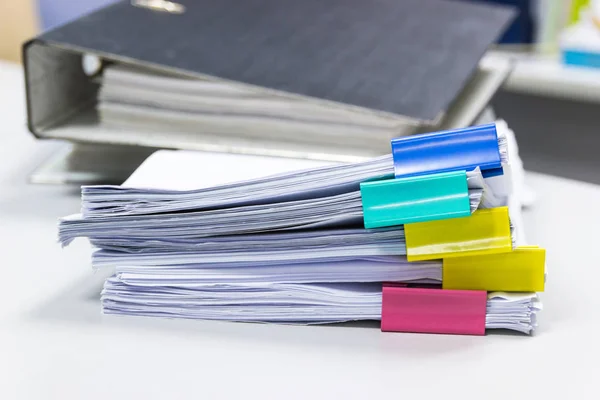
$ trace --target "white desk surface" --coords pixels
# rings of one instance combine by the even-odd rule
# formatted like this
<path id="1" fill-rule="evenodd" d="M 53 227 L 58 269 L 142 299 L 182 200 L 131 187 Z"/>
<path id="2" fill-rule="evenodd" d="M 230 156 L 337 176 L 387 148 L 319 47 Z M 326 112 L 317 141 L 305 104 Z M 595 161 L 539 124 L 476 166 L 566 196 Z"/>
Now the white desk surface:
<path id="1" fill-rule="evenodd" d="M 381 333 L 376 327 L 306 327 L 114 317 L 100 315 L 99 296 L 103 276 L 91 273 L 89 246 L 81 240 L 63 251 L 56 242 L 56 218 L 79 211 L 78 191 L 67 187 L 27 185 L 27 175 L 48 149 L 48 144 L 35 141 L 25 132 L 22 81 L 18 68 L 0 63 L 0 108 L 2 115 L 2 143 L 0 147 L 0 262 L 3 271 L 0 297 L 0 399 L 49 399 L 304 398 L 416 398 L 533 399 L 554 397 L 576 399 L 600 399 L 599 362 L 600 297 L 597 293 L 600 270 L 594 250 L 598 248 L 600 217 L 600 187 L 533 173 L 527 176 L 539 199 L 534 208 L 524 214 L 530 240 L 547 247 L 549 275 L 538 332 L 534 337 L 493 333 L 483 337 Z"/>

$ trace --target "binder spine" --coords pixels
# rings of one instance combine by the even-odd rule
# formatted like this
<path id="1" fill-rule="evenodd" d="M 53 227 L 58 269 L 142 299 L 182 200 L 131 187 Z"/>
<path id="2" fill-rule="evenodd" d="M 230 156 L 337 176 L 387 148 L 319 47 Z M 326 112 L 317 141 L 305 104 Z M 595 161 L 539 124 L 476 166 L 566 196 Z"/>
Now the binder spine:
<path id="1" fill-rule="evenodd" d="M 502 160 L 499 148 L 499 142 L 496 124 L 490 124 L 452 130 L 409 136 L 393 139 L 391 143 L 394 164 L 395 176 L 402 177 L 460 170 L 469 171 L 479 166 L 485 176 L 498 175 L 502 170 Z"/>
<path id="2" fill-rule="evenodd" d="M 442 271 L 443 276 L 442 285 L 443 289 L 463 289 L 510 292 L 544 292 L 545 280 L 545 249 L 534 246 L 522 246 L 511 252 L 499 254 L 449 258 L 444 259 Z"/>
<path id="3" fill-rule="evenodd" d="M 393 285 L 384 284 L 382 298 L 382 309 L 381 330 L 387 332 L 437 333 L 446 334 L 484 335 L 486 324 L 487 292 L 483 291 L 451 290 L 414 288 L 410 288 Z"/>
<path id="4" fill-rule="evenodd" d="M 454 171 L 444 173 L 360 183 L 360 189 L 363 209 L 364 225 L 366 229 L 400 225 L 409 223 L 462 217 L 471 215 L 466 171 Z"/>
<path id="5" fill-rule="evenodd" d="M 471 216 L 451 219 L 404 224 L 406 240 L 407 257 L 408 261 L 428 260 L 511 252 L 513 248 L 508 209 L 507 207 L 497 207 L 499 208 L 477 210 Z"/>

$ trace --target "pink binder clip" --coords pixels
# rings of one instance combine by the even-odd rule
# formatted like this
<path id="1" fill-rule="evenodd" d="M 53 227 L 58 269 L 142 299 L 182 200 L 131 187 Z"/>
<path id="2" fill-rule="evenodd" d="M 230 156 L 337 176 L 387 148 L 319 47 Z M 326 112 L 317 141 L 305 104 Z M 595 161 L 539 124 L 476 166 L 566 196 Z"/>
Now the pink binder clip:
<path id="1" fill-rule="evenodd" d="M 383 289 L 381 331 L 452 334 L 485 335 L 487 297 L 487 291 L 451 290 L 415 288 L 384 284 Z"/>

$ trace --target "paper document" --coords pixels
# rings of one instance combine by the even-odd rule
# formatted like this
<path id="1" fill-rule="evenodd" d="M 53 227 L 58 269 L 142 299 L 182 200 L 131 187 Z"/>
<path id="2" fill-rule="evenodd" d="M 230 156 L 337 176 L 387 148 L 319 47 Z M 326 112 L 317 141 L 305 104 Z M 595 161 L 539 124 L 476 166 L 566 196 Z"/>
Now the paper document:
<path id="1" fill-rule="evenodd" d="M 143 286 L 162 286 L 195 287 L 207 284 L 260 283 L 302 283 L 353 282 L 417 282 L 440 283 L 442 279 L 442 261 L 408 263 L 405 257 L 384 256 L 362 257 L 352 257 L 346 256 L 321 259 L 312 259 L 287 261 L 251 262 L 227 262 L 215 264 L 159 265 L 147 265 L 139 264 L 119 265 L 114 268 L 117 276 L 125 282 Z"/>
<path id="2" fill-rule="evenodd" d="M 388 178 L 393 178 L 393 166 L 389 168 L 372 166 L 371 172 L 356 172 L 350 171 L 335 173 L 331 177 L 323 171 L 324 177 L 306 177 L 319 172 L 313 170 L 237 183 L 208 190 L 175 190 L 145 189 L 141 186 L 133 188 L 127 187 L 94 186 L 82 188 L 82 197 L 84 202 L 83 215 L 91 217 L 138 215 L 214 209 L 298 202 L 302 206 L 314 202 L 318 205 L 324 203 L 332 204 L 340 200 L 351 200 L 360 205 L 359 185 L 361 181 Z M 506 205 L 507 198 L 496 195 L 477 171 L 470 171 L 468 177 L 472 209 L 476 209 L 481 202 L 486 209 Z M 152 158 L 165 151 L 159 151 L 140 167 L 141 170 L 152 163 Z M 200 165 L 202 153 L 195 153 Z M 182 183 L 181 187 L 190 186 L 189 181 Z M 317 178 L 318 184 L 311 181 Z M 133 184 L 128 181 L 127 185 Z"/>
<path id="3" fill-rule="evenodd" d="M 59 241 L 65 246 L 78 237 L 87 237 L 95 248 L 92 257 L 93 269 L 111 268 L 115 274 L 106 281 L 102 295 L 103 312 L 115 314 L 259 322 L 314 324 L 361 320 L 380 320 L 382 316 L 382 286 L 409 285 L 408 290 L 432 287 L 443 308 L 450 296 L 477 297 L 478 329 L 510 329 L 530 334 L 536 328 L 536 313 L 542 308 L 534 293 L 490 293 L 486 301 L 486 293 L 466 284 L 454 291 L 447 288 L 448 270 L 441 259 L 419 262 L 407 262 L 407 232 L 410 252 L 411 229 L 420 229 L 416 223 L 365 229 L 360 184 L 365 181 L 394 178 L 394 167 L 391 155 L 355 163 L 337 164 L 300 160 L 289 162 L 276 159 L 163 150 L 155 153 L 121 186 L 91 186 L 82 188 L 82 213 L 61 219 L 59 223 Z M 498 210 L 482 210 L 509 205 L 509 210 L 501 209 L 501 217 L 481 227 L 484 239 L 471 238 L 448 242 L 459 250 L 450 255 L 460 257 L 466 242 L 487 243 L 487 231 L 502 231 L 506 244 L 501 250 L 509 252 L 508 233 L 514 247 L 525 242 L 516 235 L 522 223 L 519 197 L 513 197 L 511 171 L 506 152 L 509 136 L 488 136 L 486 143 L 500 161 L 504 175 L 485 178 L 478 163 L 471 171 L 453 173 L 454 186 L 461 190 L 440 192 L 441 199 L 459 198 L 464 220 L 455 220 L 456 224 L 465 224 Z M 421 186 L 412 186 L 417 195 L 405 201 L 398 192 L 411 186 L 393 185 L 389 203 L 381 202 L 377 207 L 403 207 L 403 203 L 431 204 Z M 435 326 L 446 314 L 426 311 Z M 440 246 L 426 241 L 433 235 L 428 232 L 423 246 Z M 218 86 L 189 89 L 219 91 Z M 426 176 L 434 190 L 439 181 Z M 466 306 L 466 320 L 474 312 Z"/>
<path id="4" fill-rule="evenodd" d="M 389 142 L 403 126 L 401 119 L 389 117 L 384 114 L 361 112 L 339 107 L 325 107 L 321 104 L 287 96 L 277 96 L 242 87 L 233 87 L 228 83 L 168 76 L 117 65 L 105 67 L 101 78 L 97 109 L 102 123 L 109 126 L 134 128 L 139 131 L 177 128 L 183 131 L 196 131 L 200 125 L 203 131 L 235 139 L 242 131 L 245 137 L 260 140 L 277 140 L 308 143 L 337 144 L 342 138 L 346 145 L 357 146 Z"/>
<path id="5" fill-rule="evenodd" d="M 272 168 L 267 167 L 263 159 L 247 156 L 243 165 L 232 160 L 231 165 L 225 168 L 225 183 L 209 187 L 189 171 L 207 171 L 206 175 L 217 174 L 218 169 L 207 160 L 201 159 L 205 153 L 198 153 L 194 156 L 184 153 L 181 164 L 167 163 L 176 155 L 163 155 L 165 151 L 159 151 L 151 156 L 123 186 L 88 186 L 82 188 L 82 215 L 92 217 L 150 214 L 269 204 L 327 197 L 359 191 L 361 182 L 373 180 L 394 178 L 394 169 L 392 156 L 388 155 L 361 162 L 353 163 L 332 164 L 292 171 L 282 166 L 281 161 L 274 158 Z M 491 208 L 507 202 L 506 193 L 498 194 L 490 187 L 482 182 L 478 188 L 484 190 L 483 197 Z M 236 180 L 231 178 L 238 170 L 245 169 L 255 171 L 258 167 L 251 164 L 252 160 L 260 164 L 262 175 L 256 179 L 252 177 L 253 173 L 244 173 Z M 501 135 L 498 139 L 498 147 L 501 157 L 507 161 L 506 150 L 507 146 L 506 137 Z M 172 171 L 170 175 L 154 172 L 160 169 Z M 191 161 L 191 157 L 196 157 L 195 163 Z M 245 176 L 251 175 L 250 179 L 244 180 Z M 171 180 L 171 176 L 180 177 Z M 147 184 L 152 179 L 153 184 Z"/>
<path id="6" fill-rule="evenodd" d="M 198 285 L 192 288 L 161 286 L 145 287 L 115 276 L 106 281 L 102 295 L 103 311 L 108 314 L 114 314 L 156 316 L 166 316 L 195 319 L 208 319 L 261 322 L 281 322 L 303 324 L 342 322 L 354 320 L 381 320 L 382 286 L 376 283 L 280 284 L 276 283 L 246 284 Z M 541 304 L 534 293 L 489 293 L 486 314 L 486 329 L 509 329 L 529 333 L 537 327 L 536 315 L 541 309 Z"/>
<path id="7" fill-rule="evenodd" d="M 343 194 L 319 198 L 260 205 L 235 207 L 223 209 L 178 213 L 119 216 L 103 216 L 87 217 L 76 215 L 62 219 L 60 225 L 60 239 L 65 245 L 77 236 L 86 236 L 93 240 L 98 236 L 104 237 L 137 238 L 166 238 L 170 237 L 185 238 L 256 233 L 269 231 L 326 228 L 359 228 L 363 226 L 363 212 L 360 192 L 351 192 Z M 471 212 L 475 211 L 478 207 L 485 208 L 490 202 L 483 204 L 484 188 L 469 189 Z"/>

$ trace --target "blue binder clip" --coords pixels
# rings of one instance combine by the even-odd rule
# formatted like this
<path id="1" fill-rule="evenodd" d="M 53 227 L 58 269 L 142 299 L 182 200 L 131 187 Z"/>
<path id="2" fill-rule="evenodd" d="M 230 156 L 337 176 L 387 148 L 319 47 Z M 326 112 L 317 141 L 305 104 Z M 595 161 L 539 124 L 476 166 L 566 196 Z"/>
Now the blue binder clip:
<path id="1" fill-rule="evenodd" d="M 395 173 L 396 177 L 416 176 L 434 173 L 464 170 L 469 171 L 479 167 L 484 177 L 502 175 L 502 159 L 501 146 L 506 146 L 505 140 L 499 141 L 496 124 L 483 125 L 459 129 L 422 134 L 393 139 L 391 143 Z"/>

